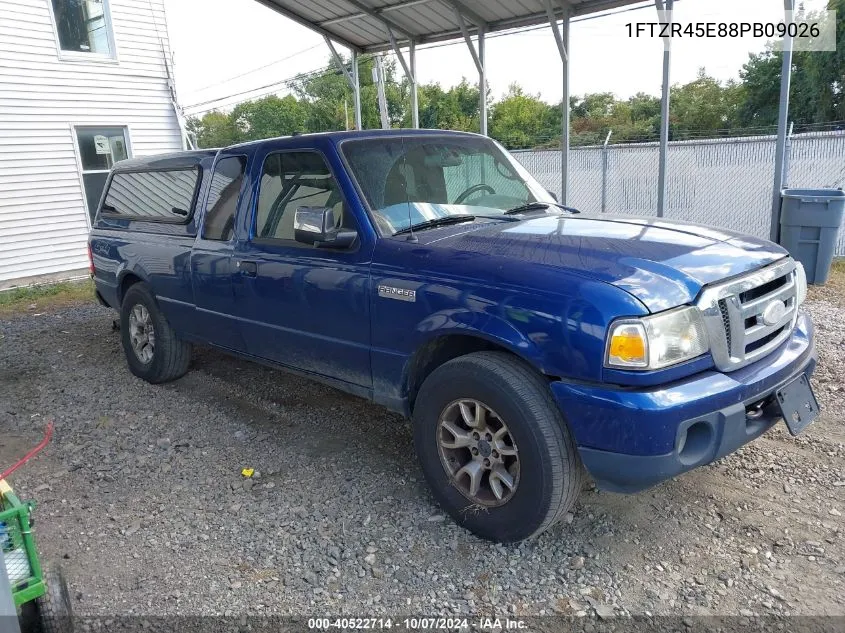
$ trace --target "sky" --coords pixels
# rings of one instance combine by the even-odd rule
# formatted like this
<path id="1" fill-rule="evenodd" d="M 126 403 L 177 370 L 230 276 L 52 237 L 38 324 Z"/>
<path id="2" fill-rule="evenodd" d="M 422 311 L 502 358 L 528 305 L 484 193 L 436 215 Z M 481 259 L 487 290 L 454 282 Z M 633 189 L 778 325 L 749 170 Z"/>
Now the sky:
<path id="1" fill-rule="evenodd" d="M 190 115 L 216 106 L 224 108 L 275 89 L 282 95 L 286 90 L 264 86 L 328 65 L 330 54 L 322 37 L 278 14 L 254 0 L 165 0 L 179 99 Z M 630 38 L 625 24 L 657 20 L 657 13 L 652 3 L 644 8 L 571 23 L 570 48 L 570 90 L 573 95 L 595 92 L 612 92 L 622 99 L 641 91 L 658 96 L 661 90 L 663 45 L 659 38 Z M 549 26 L 538 30 L 495 37 L 487 35 L 487 72 L 489 85 L 495 98 L 501 97 L 513 82 L 550 103 L 561 101 L 561 60 Z M 672 46 L 671 82 L 685 83 L 695 79 L 701 67 L 719 80 L 738 79 L 740 69 L 751 53 L 763 51 L 765 40 L 749 38 L 675 39 Z M 677 0 L 673 17 L 677 22 L 774 21 L 783 19 L 782 0 Z M 478 80 L 477 70 L 463 40 L 449 46 L 419 47 L 417 54 L 418 82 L 438 82 L 446 88 L 456 84 L 464 77 L 473 82 Z M 806 10 L 823 9 L 826 0 L 803 0 Z"/>

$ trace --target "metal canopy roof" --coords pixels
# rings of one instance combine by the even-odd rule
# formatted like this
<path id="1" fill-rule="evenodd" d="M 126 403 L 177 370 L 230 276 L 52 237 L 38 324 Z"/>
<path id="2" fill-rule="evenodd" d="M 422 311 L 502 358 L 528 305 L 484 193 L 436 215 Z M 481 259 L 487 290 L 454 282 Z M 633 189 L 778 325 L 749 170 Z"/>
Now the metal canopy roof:
<path id="1" fill-rule="evenodd" d="M 553 12 L 562 14 L 565 5 L 572 17 L 634 4 L 641 4 L 643 0 L 556 0 L 550 3 L 545 0 L 256 0 L 262 4 L 300 24 L 309 28 L 359 53 L 383 51 L 392 48 L 391 36 L 400 41 L 413 41 L 417 44 L 455 39 L 462 37 L 461 19 L 458 12 L 470 23 L 470 28 L 491 32 L 530 26 L 549 22 L 548 5 L 554 5 Z"/>

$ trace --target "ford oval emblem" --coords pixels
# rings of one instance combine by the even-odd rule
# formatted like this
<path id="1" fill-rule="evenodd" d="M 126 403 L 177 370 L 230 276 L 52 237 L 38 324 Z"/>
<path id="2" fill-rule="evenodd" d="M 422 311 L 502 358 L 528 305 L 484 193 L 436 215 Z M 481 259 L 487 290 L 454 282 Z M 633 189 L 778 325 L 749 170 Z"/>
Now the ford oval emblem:
<path id="1" fill-rule="evenodd" d="M 782 320 L 786 313 L 787 308 L 784 302 L 780 300 L 774 300 L 766 306 L 761 315 L 763 323 L 767 326 L 774 326 Z"/>

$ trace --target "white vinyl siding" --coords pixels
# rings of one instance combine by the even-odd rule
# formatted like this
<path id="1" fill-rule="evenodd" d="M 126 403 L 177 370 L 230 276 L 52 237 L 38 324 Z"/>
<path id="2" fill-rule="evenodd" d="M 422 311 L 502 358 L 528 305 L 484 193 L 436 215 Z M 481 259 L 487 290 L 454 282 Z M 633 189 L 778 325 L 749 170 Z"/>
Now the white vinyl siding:
<path id="1" fill-rule="evenodd" d="M 115 46 L 114 58 L 106 61 L 62 57 L 51 16 L 51 0 L 2 0 L 0 14 L 0 290 L 23 278 L 70 273 L 88 268 L 86 245 L 89 227 L 76 142 L 76 126 L 127 127 L 128 147 L 133 157 L 182 150 L 181 132 L 171 102 L 164 56 L 170 56 L 163 0 L 108 0 Z"/>

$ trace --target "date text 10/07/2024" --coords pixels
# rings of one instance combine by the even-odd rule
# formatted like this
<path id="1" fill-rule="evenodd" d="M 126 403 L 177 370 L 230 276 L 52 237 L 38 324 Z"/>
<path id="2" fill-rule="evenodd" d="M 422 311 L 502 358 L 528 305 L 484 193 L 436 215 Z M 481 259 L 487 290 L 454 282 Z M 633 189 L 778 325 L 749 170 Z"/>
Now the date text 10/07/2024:
<path id="1" fill-rule="evenodd" d="M 312 630 L 380 630 L 437 631 L 473 630 L 490 631 L 524 630 L 528 627 L 525 622 L 519 619 L 490 617 L 462 618 L 412 618 L 326 618 L 308 618 L 308 628 Z"/>

